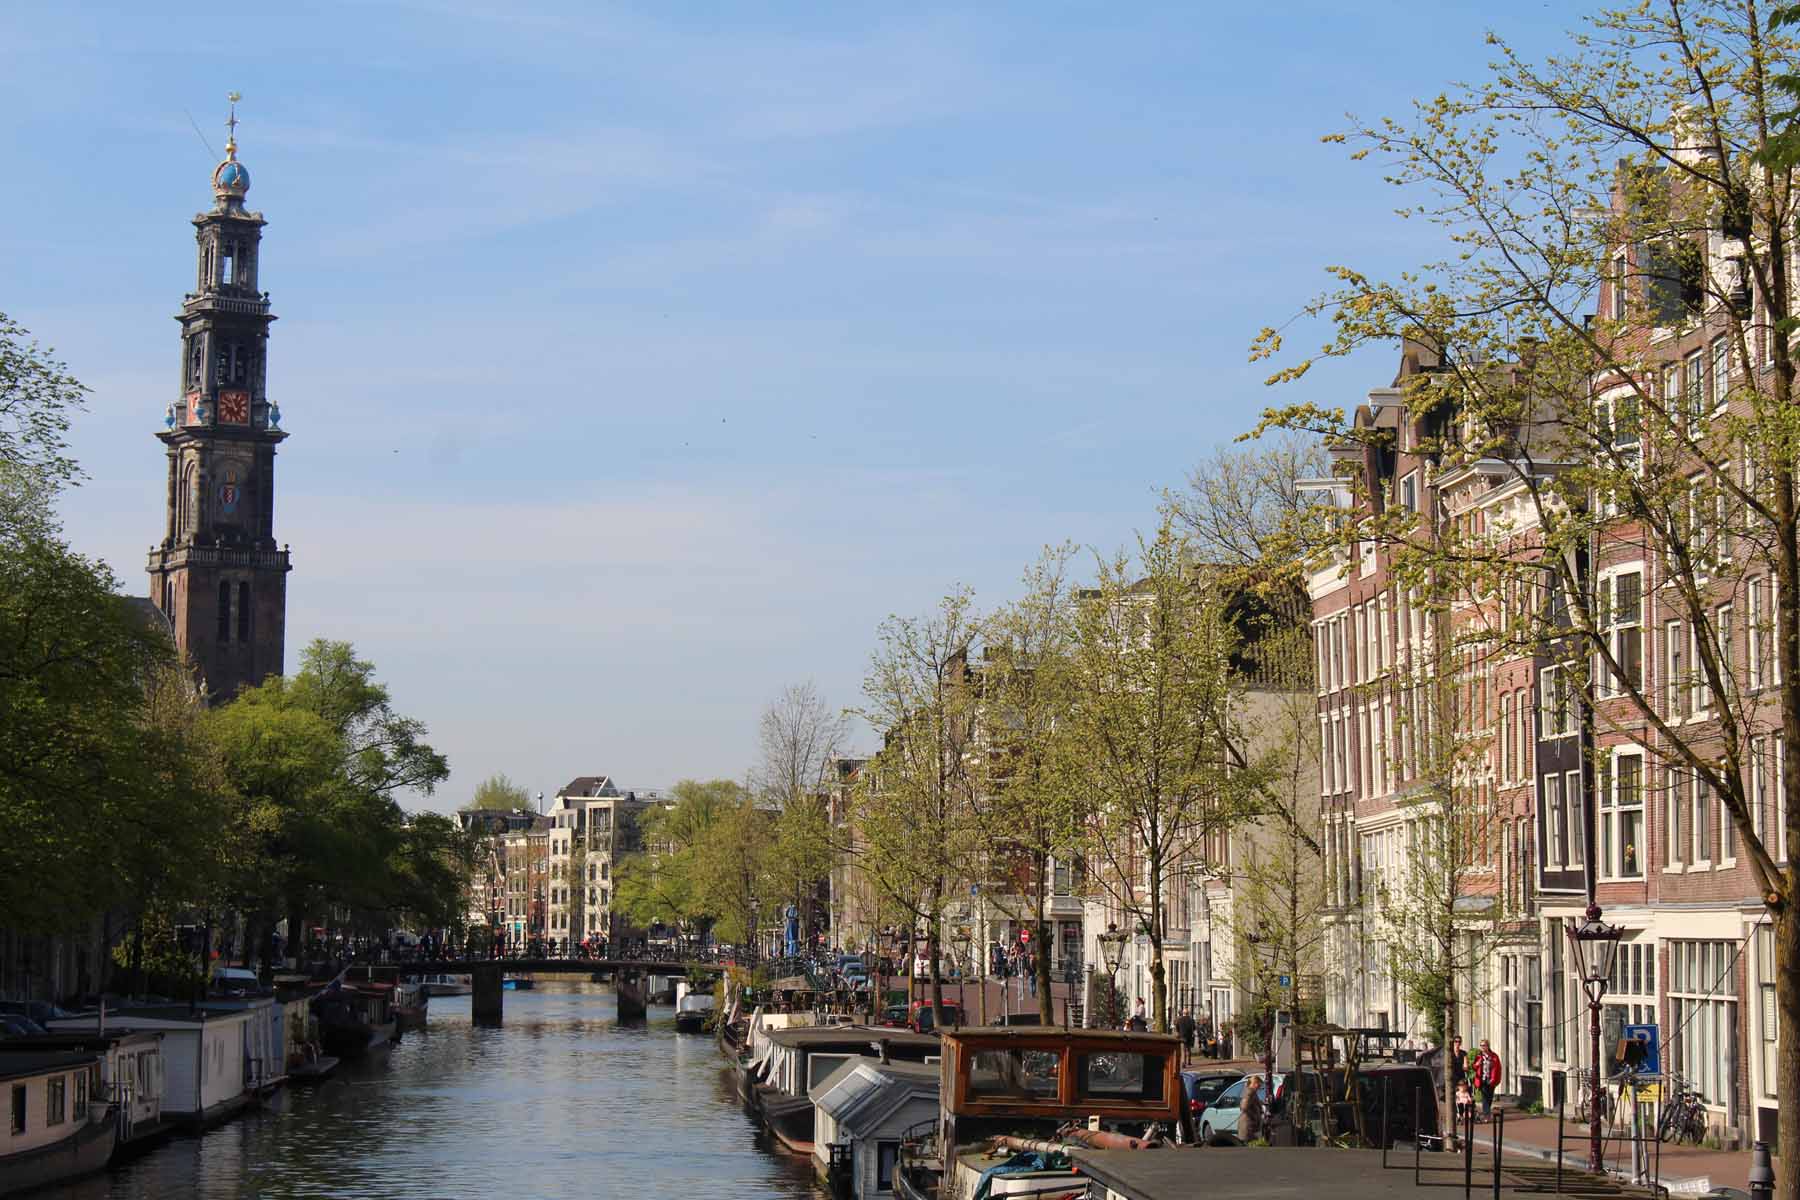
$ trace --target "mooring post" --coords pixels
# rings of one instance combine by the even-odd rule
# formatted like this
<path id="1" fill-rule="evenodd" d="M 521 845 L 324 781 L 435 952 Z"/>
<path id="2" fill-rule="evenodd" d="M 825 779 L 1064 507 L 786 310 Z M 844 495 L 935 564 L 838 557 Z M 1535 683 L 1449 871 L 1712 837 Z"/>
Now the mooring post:
<path id="1" fill-rule="evenodd" d="M 495 1025 L 501 1024 L 503 1019 L 503 973 L 498 963 L 479 964 L 472 964 L 471 979 L 471 1015 L 473 1023 Z"/>

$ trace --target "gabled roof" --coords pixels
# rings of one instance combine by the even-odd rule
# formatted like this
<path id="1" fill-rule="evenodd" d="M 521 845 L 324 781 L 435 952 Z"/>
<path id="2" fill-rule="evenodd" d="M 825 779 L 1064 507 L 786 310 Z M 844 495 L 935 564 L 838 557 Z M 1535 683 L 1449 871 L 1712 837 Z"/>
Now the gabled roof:
<path id="1" fill-rule="evenodd" d="M 578 776 L 559 790 L 558 797 L 581 798 L 616 797 L 622 795 L 609 776 Z"/>
<path id="2" fill-rule="evenodd" d="M 852 1060 L 834 1071 L 811 1093 L 815 1106 L 832 1117 L 842 1130 L 853 1137 L 875 1131 L 903 1105 L 912 1100 L 927 1100 L 935 1104 L 939 1095 L 940 1072 L 937 1064 L 881 1063 L 870 1060 Z"/>

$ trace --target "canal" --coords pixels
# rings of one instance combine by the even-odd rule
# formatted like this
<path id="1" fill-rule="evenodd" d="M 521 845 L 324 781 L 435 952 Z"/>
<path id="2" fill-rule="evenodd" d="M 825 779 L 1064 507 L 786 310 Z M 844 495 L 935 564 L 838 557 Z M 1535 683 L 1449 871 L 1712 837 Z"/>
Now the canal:
<path id="1" fill-rule="evenodd" d="M 621 1027 L 610 988 L 585 982 L 541 982 L 534 991 L 507 993 L 502 1028 L 473 1027 L 467 997 L 432 1000 L 427 1030 L 410 1032 L 395 1049 L 311 1089 L 287 1090 L 270 1105 L 197 1138 L 175 1138 L 134 1163 L 81 1183 L 36 1194 L 58 1200 L 159 1200 L 166 1197 L 237 1200 L 313 1197 L 575 1198 L 632 1197 L 637 1200 L 820 1198 L 805 1160 L 771 1148 L 737 1103 L 729 1076 L 711 1037 L 675 1034 L 671 1009 L 652 1007 L 648 1022 Z"/>

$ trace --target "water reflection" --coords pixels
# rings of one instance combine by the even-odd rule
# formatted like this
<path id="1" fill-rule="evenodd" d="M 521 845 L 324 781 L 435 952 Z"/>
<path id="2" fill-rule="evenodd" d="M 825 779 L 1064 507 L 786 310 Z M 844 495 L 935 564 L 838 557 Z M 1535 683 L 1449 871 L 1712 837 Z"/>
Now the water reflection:
<path id="1" fill-rule="evenodd" d="M 619 1026 L 611 990 L 595 983 L 541 983 L 536 991 L 506 994 L 506 1023 L 498 1030 L 471 1026 L 467 998 L 434 999 L 428 1027 L 379 1059 L 314 1088 L 281 1094 L 266 1112 L 249 1114 L 200 1138 L 177 1139 L 121 1170 L 42 1195 L 63 1200 L 150 1200 L 183 1195 L 208 1200 L 273 1200 L 292 1197 L 807 1198 L 818 1197 L 807 1160 L 770 1148 L 741 1109 L 711 1038 L 676 1035 L 669 1009 L 654 1009 L 646 1025 Z"/>

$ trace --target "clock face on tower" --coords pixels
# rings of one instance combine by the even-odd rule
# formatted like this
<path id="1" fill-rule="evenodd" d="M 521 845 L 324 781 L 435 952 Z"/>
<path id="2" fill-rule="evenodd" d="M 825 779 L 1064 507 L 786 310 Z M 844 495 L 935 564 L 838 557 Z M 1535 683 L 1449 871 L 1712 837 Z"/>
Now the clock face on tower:
<path id="1" fill-rule="evenodd" d="M 226 390 L 219 393 L 219 418 L 222 423 L 249 424 L 249 393 L 244 390 Z"/>

